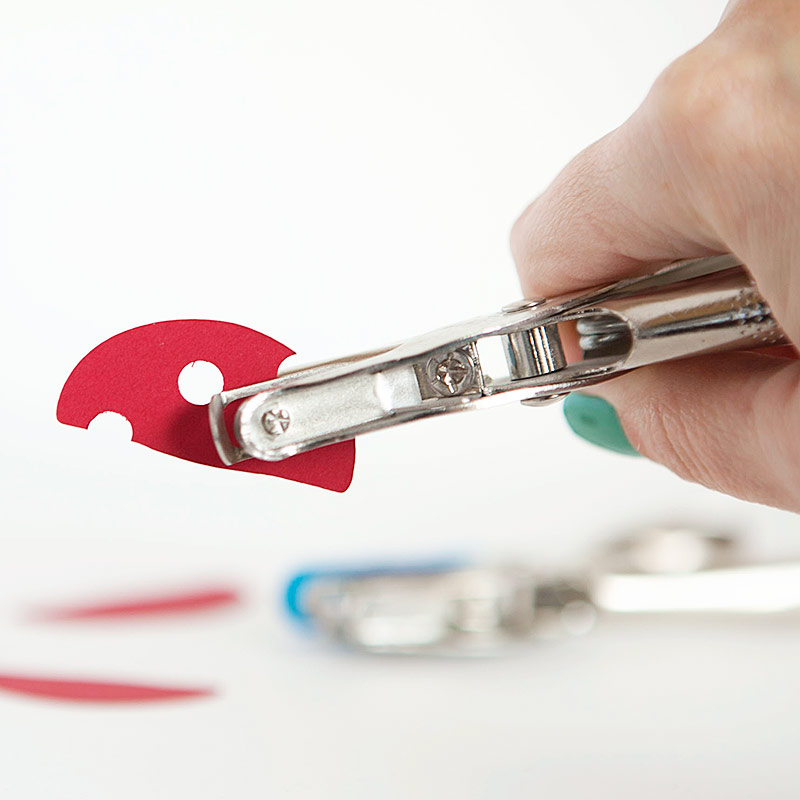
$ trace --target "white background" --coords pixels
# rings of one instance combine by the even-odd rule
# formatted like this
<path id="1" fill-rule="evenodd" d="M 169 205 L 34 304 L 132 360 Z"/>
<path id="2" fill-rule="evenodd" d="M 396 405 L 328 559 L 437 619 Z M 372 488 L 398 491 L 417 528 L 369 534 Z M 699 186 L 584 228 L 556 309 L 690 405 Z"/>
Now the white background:
<path id="1" fill-rule="evenodd" d="M 2 527 L 0 534 L 0 672 L 210 685 L 218 691 L 212 700 L 124 708 L 75 706 L 0 694 L 0 793 L 7 798 L 525 798 L 547 794 L 563 797 L 796 797 L 800 646 L 796 621 L 604 625 L 582 639 L 540 645 L 515 658 L 479 662 L 387 660 L 344 654 L 298 634 L 281 616 L 279 588 L 292 569 L 312 563 L 460 554 L 566 564 L 593 543 L 649 521 L 678 520 L 744 531 L 758 550 L 800 552 L 796 517 L 735 501 L 683 483 L 655 465 L 597 450 L 571 436 L 557 407 L 535 410 L 513 407 L 410 426 L 361 439 L 353 487 L 345 496 L 262 476 L 212 470 L 56 423 L 57 393 L 75 363 L 98 342 L 129 327 L 162 319 L 203 316 L 252 326 L 286 343 L 305 361 L 354 352 L 495 309 L 520 294 L 506 243 L 512 220 L 576 151 L 626 119 L 663 66 L 710 32 L 723 8 L 718 0 L 462 2 L 121 2 L 17 3 L 0 2 L 0 276 Z M 120 624 L 32 625 L 23 612 L 32 606 L 211 581 L 228 581 L 248 592 L 242 608 L 204 618 Z"/>

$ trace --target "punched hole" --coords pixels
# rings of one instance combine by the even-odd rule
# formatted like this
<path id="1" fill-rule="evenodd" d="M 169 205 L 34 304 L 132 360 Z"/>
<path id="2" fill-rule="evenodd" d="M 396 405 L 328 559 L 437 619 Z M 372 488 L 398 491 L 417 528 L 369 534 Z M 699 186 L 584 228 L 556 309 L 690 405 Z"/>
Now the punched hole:
<path id="1" fill-rule="evenodd" d="M 224 380 L 222 373 L 216 365 L 210 362 L 199 360 L 187 364 L 181 371 L 178 377 L 178 388 L 181 395 L 186 401 L 194 405 L 207 405 L 213 396 L 223 390 Z"/>
<path id="2" fill-rule="evenodd" d="M 92 419 L 87 428 L 93 435 L 98 436 L 106 441 L 113 442 L 131 441 L 133 436 L 133 429 L 129 420 L 121 414 L 111 411 L 107 411 L 99 414 Z"/>

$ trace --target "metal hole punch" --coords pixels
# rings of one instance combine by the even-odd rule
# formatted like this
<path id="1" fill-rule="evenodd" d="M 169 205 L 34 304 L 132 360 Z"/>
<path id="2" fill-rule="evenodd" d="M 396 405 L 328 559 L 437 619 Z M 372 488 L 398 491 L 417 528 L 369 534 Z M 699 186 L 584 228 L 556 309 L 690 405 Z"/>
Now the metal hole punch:
<path id="1" fill-rule="evenodd" d="M 256 385 L 220 392 L 208 405 L 212 435 L 221 460 L 228 465 L 250 458 L 275 461 L 372 431 L 426 417 L 514 401 L 536 406 L 639 367 L 674 359 L 736 349 L 750 349 L 785 342 L 785 338 L 741 263 L 732 254 L 675 263 L 653 274 L 619 281 L 611 286 L 556 299 L 527 300 L 507 306 L 503 311 L 435 331 L 391 347 L 304 368 Z M 571 361 L 566 355 L 561 333 L 564 322 L 576 328 L 582 356 Z M 225 408 L 237 403 L 231 439 L 225 424 Z"/>
<path id="2" fill-rule="evenodd" d="M 722 616 L 746 617 L 800 610 L 800 561 L 752 562 L 736 538 L 686 527 L 647 528 L 605 545 L 572 571 L 561 573 L 546 572 L 521 565 L 470 565 L 441 564 L 300 573 L 288 584 L 287 599 L 290 612 L 316 631 L 352 649 L 379 654 L 466 656 L 488 656 L 506 653 L 535 641 L 587 633 L 600 620 L 636 616 L 687 615 L 718 619 Z"/>

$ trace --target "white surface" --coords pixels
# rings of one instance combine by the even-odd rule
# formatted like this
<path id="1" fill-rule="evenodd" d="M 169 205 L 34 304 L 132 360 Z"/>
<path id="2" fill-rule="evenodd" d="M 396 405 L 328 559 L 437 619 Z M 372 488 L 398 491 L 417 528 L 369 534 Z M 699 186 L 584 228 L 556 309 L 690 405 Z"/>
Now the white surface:
<path id="1" fill-rule="evenodd" d="M 33 3 L 0 4 L 0 167 L 3 376 L 0 670 L 214 685 L 217 698 L 182 704 L 121 709 L 59 705 L 0 694 L 0 794 L 10 798 L 530 798 L 545 791 L 563 798 L 795 797 L 800 677 L 797 623 L 609 625 L 582 639 L 536 647 L 527 656 L 488 662 L 381 660 L 347 656 L 299 636 L 284 622 L 275 598 L 285 575 L 304 563 L 462 552 L 560 562 L 620 529 L 664 518 L 737 527 L 777 551 L 800 551 L 796 517 L 730 500 L 683 483 L 652 464 L 604 453 L 571 437 L 557 407 L 535 410 L 514 407 L 411 426 L 360 440 L 354 487 L 343 496 L 278 480 L 204 468 L 55 423 L 58 390 L 76 361 L 104 338 L 144 322 L 183 317 L 223 318 L 263 330 L 312 360 L 364 349 L 496 308 L 519 295 L 506 241 L 513 218 L 576 151 L 626 118 L 663 66 L 711 30 L 723 6 L 716 0 L 407 3 L 231 2 Z M 31 605 L 200 581 L 213 576 L 251 589 L 245 607 L 204 619 L 113 625 L 33 626 L 21 617 Z"/>

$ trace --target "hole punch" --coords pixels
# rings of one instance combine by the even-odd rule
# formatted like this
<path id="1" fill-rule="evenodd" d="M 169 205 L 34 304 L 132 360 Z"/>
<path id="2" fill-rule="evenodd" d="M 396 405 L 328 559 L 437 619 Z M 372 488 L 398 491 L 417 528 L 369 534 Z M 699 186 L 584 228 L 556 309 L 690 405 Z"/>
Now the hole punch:
<path id="1" fill-rule="evenodd" d="M 190 363 L 183 367 L 178 377 L 178 388 L 181 395 L 186 401 L 194 405 L 201 406 L 208 405 L 212 397 L 222 391 L 224 387 L 224 378 L 222 373 L 216 365 L 208 361 L 198 360 Z"/>
<path id="2" fill-rule="evenodd" d="M 624 279 L 612 285 L 548 300 L 525 300 L 496 313 L 446 327 L 387 348 L 311 365 L 250 386 L 240 384 L 213 397 L 208 407 L 211 434 L 221 462 L 230 466 L 253 459 L 275 462 L 380 429 L 438 415 L 491 406 L 516 400 L 527 406 L 541 406 L 639 367 L 676 359 L 734 350 L 769 347 L 786 340 L 745 268 L 733 254 L 675 262 L 653 274 Z"/>

